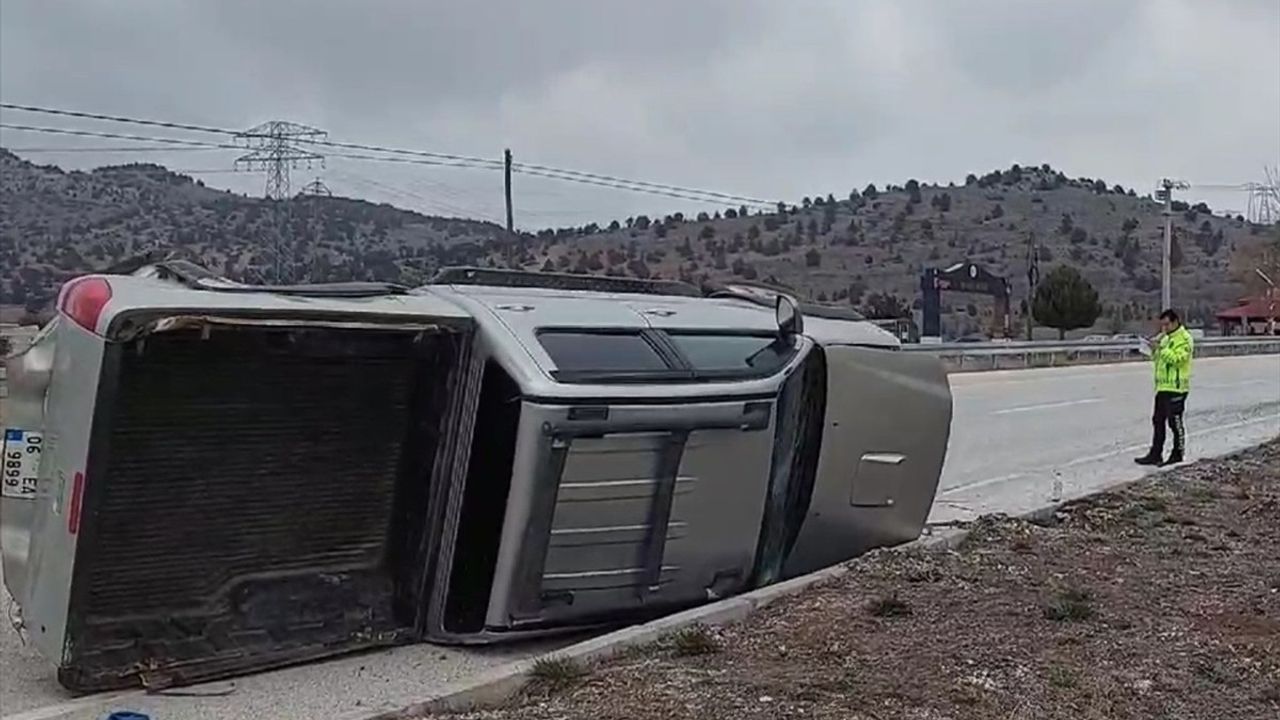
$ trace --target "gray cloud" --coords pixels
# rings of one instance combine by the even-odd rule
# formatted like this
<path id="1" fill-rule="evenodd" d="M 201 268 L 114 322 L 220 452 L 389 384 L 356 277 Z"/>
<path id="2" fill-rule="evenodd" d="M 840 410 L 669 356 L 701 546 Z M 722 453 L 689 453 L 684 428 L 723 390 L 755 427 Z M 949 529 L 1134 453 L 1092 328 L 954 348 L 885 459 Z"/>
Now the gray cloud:
<path id="1" fill-rule="evenodd" d="M 509 145 L 521 160 L 787 200 L 913 177 L 943 182 L 1014 162 L 1041 163 L 1148 189 L 1160 175 L 1175 174 L 1197 183 L 1258 180 L 1263 164 L 1280 164 L 1280 4 L 1270 0 L 1083 1 L 977 0 L 966 2 L 768 2 L 753 0 L 618 2 L 554 0 L 462 3 L 379 0 L 352 1 L 0 0 L 0 95 L 6 100 L 240 128 L 278 117 L 324 127 L 337 139 L 497 157 Z M 500 177 L 485 171 L 393 166 L 333 158 L 324 173 L 336 190 L 436 212 L 501 216 Z M 684 202 L 519 177 L 516 196 L 522 225 L 564 224 L 697 207 Z M 152 154 L 147 158 L 187 170 L 229 168 L 234 152 Z M 126 155 L 39 155 L 68 166 L 135 160 Z M 41 148 L 73 141 L 4 131 L 3 144 Z M 209 174 L 205 181 L 258 193 L 259 177 Z M 1203 192 L 1215 207 L 1242 207 L 1243 197 Z M 6 111 L 6 122 L 52 122 Z"/>

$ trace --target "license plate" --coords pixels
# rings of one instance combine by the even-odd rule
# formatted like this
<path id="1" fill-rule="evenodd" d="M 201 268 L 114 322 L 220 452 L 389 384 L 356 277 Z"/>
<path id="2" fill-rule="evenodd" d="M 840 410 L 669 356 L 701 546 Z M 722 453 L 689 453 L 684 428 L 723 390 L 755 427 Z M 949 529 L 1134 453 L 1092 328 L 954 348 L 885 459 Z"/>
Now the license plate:
<path id="1" fill-rule="evenodd" d="M 43 448 L 43 437 L 41 433 L 16 429 L 5 429 L 3 455 L 2 496 L 8 498 L 34 499 L 36 494 L 39 464 Z"/>

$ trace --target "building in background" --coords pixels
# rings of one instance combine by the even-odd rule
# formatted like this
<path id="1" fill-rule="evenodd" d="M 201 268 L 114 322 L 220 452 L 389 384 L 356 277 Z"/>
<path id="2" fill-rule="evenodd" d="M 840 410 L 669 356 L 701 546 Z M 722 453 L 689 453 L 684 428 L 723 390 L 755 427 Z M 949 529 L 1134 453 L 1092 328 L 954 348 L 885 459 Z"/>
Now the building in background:
<path id="1" fill-rule="evenodd" d="M 1280 334 L 1280 295 L 1275 288 L 1269 288 L 1257 296 L 1241 299 L 1236 306 L 1219 311 L 1216 316 L 1223 335 L 1273 335 Z"/>

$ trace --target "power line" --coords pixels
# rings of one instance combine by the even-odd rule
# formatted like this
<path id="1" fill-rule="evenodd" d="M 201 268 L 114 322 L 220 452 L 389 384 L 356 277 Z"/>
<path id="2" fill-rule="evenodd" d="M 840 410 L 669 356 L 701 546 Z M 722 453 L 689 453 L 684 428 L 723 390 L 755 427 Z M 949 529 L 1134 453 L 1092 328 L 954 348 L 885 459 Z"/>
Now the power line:
<path id="1" fill-rule="evenodd" d="M 405 179 L 397 179 L 410 187 L 419 189 L 442 196 L 449 199 L 460 201 L 480 200 L 475 190 L 464 190 L 446 183 L 419 177 L 412 177 Z"/>
<path id="2" fill-rule="evenodd" d="M 158 167 L 154 169 L 144 167 L 124 165 L 109 165 L 93 169 L 93 172 L 99 173 L 108 172 L 128 173 L 161 177 L 177 174 L 239 174 L 245 172 L 232 168 L 172 168 Z"/>
<path id="3" fill-rule="evenodd" d="M 582 184 L 649 194 L 698 202 L 730 202 L 760 207 L 774 207 L 776 203 L 738 196 L 724 196 L 718 193 L 693 194 L 704 192 L 691 189 L 685 190 L 673 185 L 670 189 L 662 189 L 654 184 L 640 185 L 620 179 L 616 182 L 609 182 L 572 175 L 567 175 L 531 170 L 526 167 L 514 170 L 523 174 L 555 179 Z"/>
<path id="4" fill-rule="evenodd" d="M 435 199 L 401 188 L 389 185 L 354 173 L 336 172 L 335 177 L 369 188 L 398 197 L 402 200 L 407 199 L 419 203 L 423 203 L 434 212 L 447 212 L 463 218 L 472 217 L 477 217 L 496 224 L 496 220 L 489 213 L 471 208 L 461 207 L 455 204 Z"/>
<path id="5" fill-rule="evenodd" d="M 655 186 L 634 184 L 629 181 L 608 182 L 585 177 L 533 170 L 513 164 L 513 171 L 523 174 L 594 186 L 648 194 L 696 202 L 709 203 L 731 201 L 752 206 L 773 208 L 776 204 L 753 199 L 733 197 L 727 198 L 691 194 L 698 191 L 665 190 Z M 359 160 L 435 166 L 440 167 L 457 167 L 497 171 L 502 169 L 501 165 L 479 165 L 464 161 L 453 162 L 411 157 L 388 157 L 349 153 L 334 153 L 327 156 Z"/>
<path id="6" fill-rule="evenodd" d="M 1189 186 L 1194 189 L 1244 192 L 1247 197 L 1247 209 L 1243 214 L 1248 220 L 1261 224 L 1270 224 L 1280 217 L 1280 176 L 1274 177 L 1271 170 L 1264 167 L 1266 182 L 1222 183 L 1193 183 Z"/>
<path id="7" fill-rule="evenodd" d="M 174 150 L 207 150 L 222 149 L 245 150 L 242 145 L 129 134 L 103 131 L 95 131 L 4 123 L 0 123 L 0 129 L 58 135 L 99 138 L 144 142 L 164 143 Z M 469 163 L 434 161 L 422 158 L 399 158 L 350 153 L 333 153 L 332 157 L 370 161 L 394 162 L 445 167 L 477 167 Z M 450 210 L 465 215 L 467 211 L 455 208 Z M 123 152 L 128 148 L 119 148 Z M 262 162 L 255 158 L 254 162 Z"/>
<path id="8" fill-rule="evenodd" d="M 528 163 L 512 163 L 512 171 L 557 180 L 650 194 L 698 202 L 724 202 L 771 207 L 774 202 L 748 196 L 663 183 L 627 179 L 609 175 Z M 290 138 L 295 143 L 404 156 L 430 162 L 425 164 L 483 169 L 502 169 L 503 162 L 496 159 L 376 145 L 332 141 L 320 134 Z M 86 119 L 236 136 L 245 135 L 232 130 L 197 125 L 7 103 L 0 103 L 0 108 L 20 111 Z M 353 159 L 361 159 L 404 163 L 403 158 L 348 155 Z M 94 135 L 84 131 L 63 130 L 65 134 L 109 137 L 113 134 Z M 127 139 L 141 139 L 137 136 L 118 136 Z M 163 142 L 177 143 L 172 138 Z M 320 158 L 317 153 L 312 159 Z"/>
<path id="9" fill-rule="evenodd" d="M 229 149 L 244 150 L 243 146 L 182 139 L 134 135 L 129 134 L 36 126 L 0 122 L 0 129 L 7 129 L 17 131 L 85 137 L 90 137 L 171 144 L 177 146 L 197 147 L 211 149 Z"/>
<path id="10" fill-rule="evenodd" d="M 212 127 L 110 115 L 15 104 L 9 103 L 0 103 L 0 108 L 9 110 L 104 121 L 166 128 L 227 135 L 235 135 L 236 131 Z"/>
<path id="11" fill-rule="evenodd" d="M 104 153 L 127 152 L 168 152 L 201 151 L 212 150 L 221 148 L 190 147 L 142 146 L 126 147 L 96 146 L 59 148 L 55 147 L 9 147 L 5 149 L 15 153 Z"/>
<path id="12" fill-rule="evenodd" d="M 619 177 L 536 164 L 513 162 L 511 167 L 514 172 L 588 184 L 596 184 L 617 189 L 637 189 L 643 187 L 740 203 L 773 206 L 775 202 L 747 196 L 668 184 L 628 179 Z M 438 160 L 448 160 L 459 164 L 453 166 L 501 170 L 504 165 L 503 161 L 481 157 L 413 150 L 399 148 L 322 140 L 301 140 L 302 143 Z M 390 158 L 363 157 L 362 159 L 394 161 Z"/>
<path id="13" fill-rule="evenodd" d="M 753 205 L 772 206 L 777 203 L 753 197 L 667 184 L 635 180 L 600 174 L 535 164 L 513 162 L 511 166 L 513 172 L 611 188 L 648 192 L 644 188 L 664 191 L 659 194 L 675 197 L 692 196 L 685 199 L 725 201 Z M 503 161 L 472 156 L 467 156 L 343 142 L 304 140 L 303 143 L 428 159 L 434 161 L 448 160 L 452 163 L 433 162 L 429 164 L 499 170 L 504 168 Z M 348 155 L 353 158 L 399 162 L 408 162 L 404 159 Z"/>
<path id="14" fill-rule="evenodd" d="M 414 158 L 388 157 L 351 153 L 329 153 L 326 157 L 337 157 L 349 159 L 423 165 L 442 167 L 453 167 L 492 170 L 500 170 L 502 166 L 491 166 L 477 165 L 464 162 L 452 162 L 446 161 Z"/>
<path id="15" fill-rule="evenodd" d="M 313 139 L 305 139 L 299 141 L 309 144 L 346 149 L 410 156 L 438 160 L 444 160 L 467 163 L 471 165 L 482 166 L 491 166 L 496 169 L 501 169 L 503 165 L 502 161 L 480 157 L 387 147 L 381 146 Z"/>
<path id="16" fill-rule="evenodd" d="M 496 209 L 490 195 L 473 192 L 468 193 L 455 190 L 446 185 L 430 181 L 424 182 L 415 178 L 397 179 L 397 185 L 402 184 L 412 190 L 419 191 L 435 199 L 435 204 L 446 204 L 454 208 L 462 207 L 474 209 L 465 211 L 478 217 L 495 218 L 500 214 Z"/>
<path id="17" fill-rule="evenodd" d="M 5 103 L 0 103 L 0 108 L 21 111 L 104 121 L 237 136 L 245 134 L 235 130 L 136 118 Z M 479 157 L 396 148 L 365 144 L 332 141 L 321 137 L 296 138 L 295 142 L 339 148 L 407 155 L 445 160 L 464 161 L 469 163 L 488 164 L 498 167 L 502 166 L 501 161 Z"/>
<path id="18" fill-rule="evenodd" d="M 691 193 L 715 197 L 734 202 L 744 202 L 749 204 L 772 205 L 777 203 L 752 197 L 666 184 L 630 180 L 599 174 L 531 164 L 515 163 L 512 168 L 522 172 L 529 173 L 534 170 L 613 182 L 623 182 L 634 185 Z"/>
<path id="19" fill-rule="evenodd" d="M 577 175 L 571 175 L 527 169 L 532 166 L 523 166 L 513 163 L 513 171 L 523 174 L 614 189 L 619 189 L 695 201 L 708 202 L 719 201 L 710 197 L 690 194 L 697 191 L 684 192 L 661 190 L 648 184 L 640 184 L 629 181 L 606 182 Z M 431 156 L 425 158 L 415 157 L 390 157 L 351 153 L 331 153 L 327 157 L 339 157 L 349 159 L 442 167 L 454 167 L 498 171 L 503 169 L 502 164 L 481 164 L 474 162 L 475 159 L 462 158 L 452 161 L 439 160 Z M 734 201 L 751 205 L 766 205 L 770 206 L 774 204 L 743 198 L 734 198 Z"/>
<path id="20" fill-rule="evenodd" d="M 238 174 L 244 171 L 233 168 L 215 168 L 213 169 L 170 169 L 169 172 L 180 174 Z"/>

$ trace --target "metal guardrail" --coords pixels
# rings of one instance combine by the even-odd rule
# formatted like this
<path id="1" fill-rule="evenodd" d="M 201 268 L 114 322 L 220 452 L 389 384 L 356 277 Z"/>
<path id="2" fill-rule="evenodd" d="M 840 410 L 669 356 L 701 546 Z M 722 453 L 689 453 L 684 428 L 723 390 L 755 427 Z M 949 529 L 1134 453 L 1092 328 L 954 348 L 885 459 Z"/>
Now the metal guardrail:
<path id="1" fill-rule="evenodd" d="M 1024 341 L 969 343 L 914 344 L 901 346 L 904 351 L 936 354 L 954 371 L 973 371 L 1141 361 L 1148 359 L 1139 352 L 1136 342 L 1123 340 L 1101 341 Z M 1195 356 L 1200 357 L 1267 354 L 1280 354 L 1280 337 L 1217 337 L 1196 339 L 1195 344 Z"/>
<path id="2" fill-rule="evenodd" d="M 37 335 L 39 328 L 34 326 L 5 326 L 0 328 L 0 335 L 8 339 L 11 346 L 10 353 L 26 347 Z M 3 359 L 3 354 L 0 354 L 0 399 L 7 397 L 7 386 L 6 382 L 7 372 Z"/>
<path id="3" fill-rule="evenodd" d="M 937 348 L 975 350 L 998 349 L 1058 349 L 1062 350 L 1088 348 L 1137 348 L 1137 342 L 1133 340 L 1115 340 L 1110 339 L 1098 341 L 1080 340 L 1046 341 L 1042 340 L 1032 341 L 1011 340 L 1007 341 L 925 343 L 903 345 L 903 350 L 924 351 L 937 350 Z M 1197 347 L 1219 346 L 1273 345 L 1280 344 L 1280 336 L 1229 336 L 1225 337 L 1203 337 L 1193 340 Z"/>

